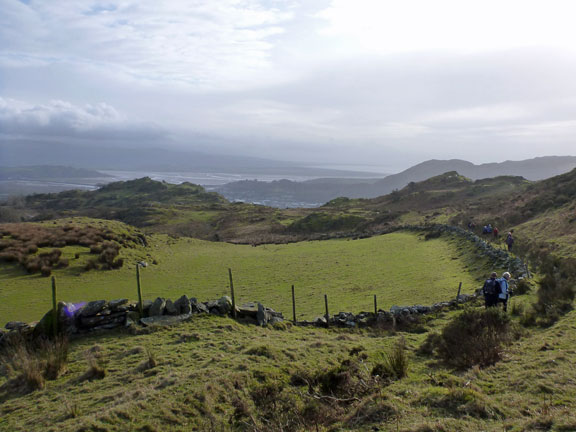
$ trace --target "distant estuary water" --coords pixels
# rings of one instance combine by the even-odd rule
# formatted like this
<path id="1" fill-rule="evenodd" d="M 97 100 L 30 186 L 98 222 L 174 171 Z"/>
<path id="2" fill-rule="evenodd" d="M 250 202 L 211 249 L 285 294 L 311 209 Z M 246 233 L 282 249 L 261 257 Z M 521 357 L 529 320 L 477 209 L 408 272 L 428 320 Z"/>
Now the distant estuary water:
<path id="1" fill-rule="evenodd" d="M 47 180 L 14 180 L 0 181 L 0 200 L 6 199 L 12 196 L 18 196 L 36 193 L 56 193 L 71 189 L 94 190 L 105 184 L 117 181 L 125 181 L 145 177 L 149 177 L 154 180 L 175 184 L 186 182 L 202 185 L 209 191 L 214 190 L 225 184 L 245 180 L 256 180 L 266 182 L 271 182 L 277 180 L 288 180 L 296 182 L 302 182 L 319 178 L 319 175 L 278 175 L 266 174 L 185 172 L 163 172 L 98 170 L 108 177 L 90 178 L 74 178 Z M 273 200 L 253 200 L 249 202 L 275 207 L 319 207 L 324 202 L 303 202 L 287 200 L 283 197 Z M 343 171 L 339 177 L 366 178 L 375 177 L 375 173 L 363 173 L 358 171 L 347 173 Z M 239 201 L 238 197 L 228 196 L 227 198 L 233 201 Z"/>
<path id="2" fill-rule="evenodd" d="M 184 172 L 150 172 L 128 171 L 99 171 L 112 177 L 111 181 L 124 181 L 144 177 L 149 177 L 154 180 L 175 184 L 187 182 L 204 186 L 219 186 L 228 183 L 245 180 L 271 181 L 285 179 L 299 182 L 318 178 L 318 176 L 297 176 L 254 174 L 216 173 Z"/>

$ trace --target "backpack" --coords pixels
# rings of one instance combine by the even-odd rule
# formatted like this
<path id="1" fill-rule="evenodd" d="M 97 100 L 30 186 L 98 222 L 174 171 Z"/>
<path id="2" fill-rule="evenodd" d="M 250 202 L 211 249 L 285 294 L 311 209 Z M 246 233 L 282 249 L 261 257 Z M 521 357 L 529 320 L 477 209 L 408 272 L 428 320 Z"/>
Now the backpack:
<path id="1" fill-rule="evenodd" d="M 495 279 L 487 279 L 484 285 L 484 294 L 486 295 L 495 296 L 500 294 L 501 292 L 501 287 L 499 282 Z"/>

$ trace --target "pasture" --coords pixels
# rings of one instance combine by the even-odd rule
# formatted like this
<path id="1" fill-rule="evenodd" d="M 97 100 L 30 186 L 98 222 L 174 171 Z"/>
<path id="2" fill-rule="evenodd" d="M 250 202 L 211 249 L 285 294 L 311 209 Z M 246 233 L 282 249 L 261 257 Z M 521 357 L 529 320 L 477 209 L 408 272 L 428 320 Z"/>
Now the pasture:
<path id="1" fill-rule="evenodd" d="M 152 300 L 159 296 L 175 299 L 184 294 L 203 301 L 229 294 L 228 267 L 233 271 L 237 302 L 259 301 L 291 318 L 291 285 L 295 284 L 298 319 L 311 319 L 324 313 L 324 294 L 328 295 L 330 312 L 373 310 L 373 295 L 378 295 L 378 307 L 386 309 L 393 305 L 426 304 L 453 298 L 461 280 L 464 293 L 471 293 L 477 288 L 489 269 L 481 259 L 475 258 L 468 247 L 443 238 L 426 241 L 414 233 L 400 232 L 365 239 L 316 241 L 277 245 L 252 246 L 210 242 L 187 238 L 174 239 L 164 235 L 151 235 L 148 248 L 122 249 L 125 266 L 118 270 L 83 272 L 82 265 L 90 256 L 87 248 L 63 247 L 63 255 L 71 258 L 69 268 L 54 270 L 58 288 L 58 300 L 70 302 L 122 298 L 136 299 L 135 262 L 146 260 L 150 265 L 141 271 L 144 299 Z M 11 320 L 37 321 L 51 306 L 50 279 L 36 275 L 30 275 L 15 265 L 2 264 L 0 276 L 0 326 Z M 75 253 L 80 253 L 80 259 L 72 260 Z"/>

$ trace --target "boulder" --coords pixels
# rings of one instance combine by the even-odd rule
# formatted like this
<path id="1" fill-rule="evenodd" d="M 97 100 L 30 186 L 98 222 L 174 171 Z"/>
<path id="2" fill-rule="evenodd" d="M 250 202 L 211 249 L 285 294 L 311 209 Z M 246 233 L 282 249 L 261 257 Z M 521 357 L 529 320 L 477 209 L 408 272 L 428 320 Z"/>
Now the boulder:
<path id="1" fill-rule="evenodd" d="M 256 319 L 257 318 L 258 308 L 258 304 L 256 303 L 249 303 L 241 305 L 238 309 L 238 314 L 241 316 L 248 317 Z"/>
<path id="2" fill-rule="evenodd" d="M 392 323 L 393 321 L 393 317 L 392 313 L 385 311 L 380 310 L 376 318 L 377 323 L 387 324 L 388 323 Z"/>
<path id="3" fill-rule="evenodd" d="M 217 306 L 221 314 L 224 315 L 230 314 L 232 311 L 232 301 L 230 297 L 228 296 L 222 296 L 217 302 Z"/>
<path id="4" fill-rule="evenodd" d="M 91 301 L 86 304 L 82 309 L 80 313 L 81 316 L 91 316 L 95 315 L 99 313 L 105 308 L 107 304 L 106 300 L 97 300 L 95 301 Z"/>
<path id="5" fill-rule="evenodd" d="M 77 323 L 77 318 L 81 311 L 83 310 L 81 304 L 68 303 L 62 302 L 58 302 L 58 331 L 62 333 L 67 335 L 74 334 L 78 332 Z"/>
<path id="6" fill-rule="evenodd" d="M 404 306 L 397 306 L 395 305 L 390 308 L 390 312 L 393 314 L 398 315 L 396 314 L 410 313 L 410 311 Z"/>
<path id="7" fill-rule="evenodd" d="M 127 314 L 127 322 L 130 321 L 135 323 L 139 321 L 141 317 L 138 311 L 128 311 Z"/>
<path id="8" fill-rule="evenodd" d="M 275 316 L 271 316 L 269 322 L 267 322 L 271 325 L 272 325 L 279 322 L 284 322 L 284 318 L 282 317 Z"/>
<path id="9" fill-rule="evenodd" d="M 122 312 L 128 310 L 129 306 L 129 300 L 127 299 L 117 299 L 115 300 L 111 300 L 109 303 L 109 308 L 110 308 L 112 312 Z"/>
<path id="10" fill-rule="evenodd" d="M 464 303 L 469 301 L 474 298 L 474 296 L 467 294 L 460 294 L 458 297 L 457 301 L 460 303 Z"/>
<path id="11" fill-rule="evenodd" d="M 174 305 L 178 312 L 178 314 L 190 314 L 192 311 L 190 302 L 189 298 L 185 295 L 182 295 L 179 299 L 174 302 Z"/>
<path id="12" fill-rule="evenodd" d="M 197 299 L 193 297 L 190 300 L 191 313 L 209 313 L 209 309 L 207 307 L 204 303 L 198 301 Z"/>
<path id="13" fill-rule="evenodd" d="M 265 307 L 260 303 L 258 303 L 258 308 L 256 317 L 258 325 L 263 326 L 268 324 L 270 318 L 266 311 Z"/>
<path id="14" fill-rule="evenodd" d="M 18 331 L 23 330 L 23 329 L 28 327 L 28 324 L 24 322 L 18 321 L 10 321 L 5 325 L 5 329 L 13 331 Z"/>
<path id="15" fill-rule="evenodd" d="M 150 317 L 163 315 L 165 310 L 166 304 L 166 300 L 163 298 L 158 297 L 153 303 L 150 307 L 149 313 L 148 314 Z"/>
<path id="16" fill-rule="evenodd" d="M 149 313 L 150 309 L 152 305 L 154 302 L 151 300 L 143 300 L 143 311 L 144 315 L 150 314 Z M 137 308 L 136 310 L 138 310 L 138 305 Z"/>
<path id="17" fill-rule="evenodd" d="M 178 309 L 172 301 L 173 300 L 168 299 L 166 300 L 165 309 L 165 313 L 168 315 L 178 315 L 179 313 Z"/>
<path id="18" fill-rule="evenodd" d="M 182 315 L 169 316 L 171 315 L 157 316 L 152 316 L 145 318 L 140 318 L 140 323 L 145 326 L 150 326 L 154 325 L 159 326 L 167 326 L 175 324 L 183 321 L 190 318 L 192 316 L 189 314 L 180 314 Z"/>
<path id="19" fill-rule="evenodd" d="M 315 325 L 321 327 L 327 327 L 328 325 L 328 321 L 327 323 L 326 317 L 322 316 L 318 316 L 320 317 L 316 317 L 313 322 L 314 324 Z"/>
<path id="20" fill-rule="evenodd" d="M 91 330 L 105 329 L 109 329 L 121 326 L 125 324 L 127 316 L 127 312 L 117 312 L 112 314 L 92 316 L 87 317 L 83 316 L 80 317 L 80 327 L 84 330 L 90 331 Z"/>

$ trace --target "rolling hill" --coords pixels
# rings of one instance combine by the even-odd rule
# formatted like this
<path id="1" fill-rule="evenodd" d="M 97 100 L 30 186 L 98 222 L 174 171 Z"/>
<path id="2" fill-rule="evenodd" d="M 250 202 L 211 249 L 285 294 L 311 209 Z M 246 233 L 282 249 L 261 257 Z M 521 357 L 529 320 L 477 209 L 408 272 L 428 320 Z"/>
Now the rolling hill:
<path id="1" fill-rule="evenodd" d="M 400 173 L 391 175 L 381 179 L 349 180 L 324 178 L 302 182 L 296 182 L 285 180 L 268 183 L 256 181 L 246 181 L 230 183 L 215 189 L 229 199 L 256 202 L 273 201 L 279 203 L 289 203 L 296 202 L 306 203 L 310 206 L 316 206 L 338 197 L 359 198 L 372 198 L 384 195 L 396 190 L 401 189 L 412 182 L 419 182 L 440 174 L 451 171 L 456 171 L 460 174 L 473 180 L 489 178 L 500 176 L 520 176 L 532 181 L 536 181 L 558 175 L 569 171 L 576 167 L 576 157 L 570 156 L 550 156 L 518 161 L 510 161 L 477 165 L 461 160 L 430 160 L 414 166 Z"/>

